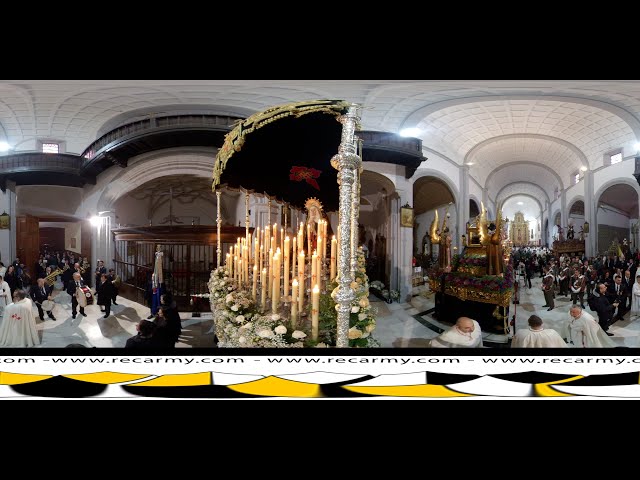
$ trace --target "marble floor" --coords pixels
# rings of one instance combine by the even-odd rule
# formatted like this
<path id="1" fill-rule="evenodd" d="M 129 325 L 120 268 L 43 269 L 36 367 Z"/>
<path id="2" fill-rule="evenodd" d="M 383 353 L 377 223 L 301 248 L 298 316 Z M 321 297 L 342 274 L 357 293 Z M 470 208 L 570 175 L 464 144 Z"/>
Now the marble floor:
<path id="1" fill-rule="evenodd" d="M 413 297 L 410 303 L 394 303 L 389 305 L 376 299 L 371 301 L 379 310 L 375 335 L 383 347 L 423 347 L 428 344 L 428 340 L 435 337 L 444 329 L 450 328 L 451 324 L 439 322 L 427 312 L 434 307 L 434 296 L 426 286 L 414 288 Z M 527 321 L 530 315 L 535 314 L 542 317 L 545 328 L 551 328 L 563 334 L 569 319 L 570 296 L 555 296 L 555 308 L 551 311 L 542 307 L 545 303 L 541 287 L 541 279 L 537 277 L 532 280 L 532 289 L 520 288 L 520 304 L 510 306 L 510 315 L 516 314 L 516 330 L 528 327 Z M 621 320 L 616 322 L 608 330 L 615 335 L 610 338 L 620 347 L 640 347 L 640 320 L 630 321 L 628 311 Z M 508 335 L 501 335 L 483 331 L 483 344 L 488 347 L 507 347 L 513 332 Z M 586 311 L 592 314 L 597 320 L 597 314 L 587 307 Z"/>
<path id="2" fill-rule="evenodd" d="M 111 347 L 124 347 L 127 339 L 136 334 L 136 324 L 149 315 L 150 308 L 118 296 L 118 305 L 112 306 L 111 315 L 106 320 L 98 305 L 88 306 L 85 310 L 88 316 L 71 319 L 71 297 L 61 289 L 61 285 L 53 292 L 56 305 L 53 312 L 58 321 L 53 321 L 45 316 L 45 322 L 40 321 L 34 308 L 41 345 L 37 348 L 64 347 L 72 343 L 78 343 L 88 347 L 106 348 Z M 370 301 L 378 310 L 376 330 L 373 335 L 384 348 L 421 348 L 427 346 L 429 340 L 452 325 L 440 322 L 428 313 L 434 307 L 434 296 L 426 286 L 414 288 L 412 302 L 387 304 L 371 294 Z M 544 307 L 544 298 L 540 286 L 541 278 L 534 278 L 531 289 L 521 288 L 520 304 L 511 306 L 511 315 L 516 307 L 516 329 L 527 328 L 527 318 L 535 313 L 543 319 L 546 328 L 552 328 L 561 333 L 569 318 L 570 297 L 557 296 L 555 310 L 549 311 Z M 213 320 L 210 312 L 203 312 L 201 317 L 192 317 L 192 312 L 180 312 L 183 330 L 177 348 L 209 348 L 214 346 Z M 615 335 L 611 338 L 619 347 L 640 347 L 640 320 L 630 321 L 628 312 L 623 319 L 613 324 L 609 330 Z M 486 347 L 508 347 L 512 332 L 508 335 L 483 332 L 483 342 Z"/>
<path id="3" fill-rule="evenodd" d="M 51 320 L 45 315 L 45 322 L 40 320 L 35 306 L 34 313 L 41 342 L 37 348 L 64 347 L 73 343 L 81 344 L 87 347 L 105 348 L 110 347 L 124 347 L 127 339 L 137 334 L 136 326 L 139 321 L 146 318 L 151 313 L 148 307 L 126 299 L 121 296 L 117 298 L 118 305 L 112 305 L 111 314 L 106 320 L 98 305 L 94 304 L 85 308 L 86 318 L 79 314 L 73 320 L 71 314 L 71 297 L 65 292 L 60 287 L 54 291 L 53 297 L 56 304 L 53 311 L 56 321 Z M 202 313 L 200 318 L 192 318 L 192 312 L 181 312 L 182 324 L 182 334 L 176 348 L 212 347 L 214 345 L 213 322 L 211 313 Z"/>

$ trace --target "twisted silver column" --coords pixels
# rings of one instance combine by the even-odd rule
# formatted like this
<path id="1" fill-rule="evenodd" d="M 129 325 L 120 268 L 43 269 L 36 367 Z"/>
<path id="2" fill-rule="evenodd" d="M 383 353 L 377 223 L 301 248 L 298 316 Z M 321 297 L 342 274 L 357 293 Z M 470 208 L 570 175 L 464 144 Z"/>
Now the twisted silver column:
<path id="1" fill-rule="evenodd" d="M 332 166 L 338 170 L 339 198 L 339 234 L 338 289 L 335 297 L 337 314 L 337 335 L 336 346 L 340 348 L 349 347 L 348 333 L 351 304 L 355 297 L 355 293 L 351 287 L 352 277 L 351 266 L 352 258 L 351 251 L 352 247 L 353 203 L 353 197 L 357 174 L 362 162 L 357 153 L 357 147 L 355 139 L 355 132 L 360 116 L 358 105 L 352 104 L 348 109 L 347 113 L 339 118 L 343 125 L 340 145 L 338 154 L 334 155 L 331 161 Z"/>
<path id="2" fill-rule="evenodd" d="M 219 189 L 216 191 L 217 201 L 217 267 L 221 266 L 221 252 L 222 254 L 221 245 L 221 222 L 222 224 L 221 215 L 221 193 Z"/>

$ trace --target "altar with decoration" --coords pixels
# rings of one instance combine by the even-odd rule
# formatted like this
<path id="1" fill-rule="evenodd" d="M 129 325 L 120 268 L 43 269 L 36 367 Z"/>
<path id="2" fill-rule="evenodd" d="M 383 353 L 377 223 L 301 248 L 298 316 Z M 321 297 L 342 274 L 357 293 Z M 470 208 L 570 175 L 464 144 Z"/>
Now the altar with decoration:
<path id="1" fill-rule="evenodd" d="M 365 269 L 365 256 L 358 244 L 358 223 L 360 194 L 361 144 L 356 133 L 359 127 L 360 106 L 337 100 L 319 100 L 278 106 L 253 115 L 239 123 L 225 138 L 224 144 L 217 154 L 213 175 L 213 188 L 218 198 L 218 229 L 221 222 L 220 197 L 227 189 L 245 195 L 245 232 L 227 252 L 222 252 L 220 242 L 217 249 L 217 268 L 210 273 L 209 296 L 219 347 L 370 347 L 378 345 L 372 335 L 376 325 L 375 310 L 369 303 L 369 284 Z M 260 224 L 251 224 L 249 197 L 263 197 L 267 207 L 268 217 Z M 272 225 L 272 204 L 281 207 L 284 215 L 277 215 Z M 330 233 L 334 223 L 336 235 Z"/>

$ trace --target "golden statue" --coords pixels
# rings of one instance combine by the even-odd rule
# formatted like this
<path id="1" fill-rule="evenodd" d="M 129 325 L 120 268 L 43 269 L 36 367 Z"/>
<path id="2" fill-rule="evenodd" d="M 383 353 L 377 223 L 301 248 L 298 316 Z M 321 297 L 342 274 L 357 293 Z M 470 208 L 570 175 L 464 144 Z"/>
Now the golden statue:
<path id="1" fill-rule="evenodd" d="M 487 228 L 488 235 L 486 244 L 487 248 L 488 275 L 499 275 L 504 273 L 504 263 L 502 245 L 502 219 L 501 210 L 498 209 L 496 221 L 495 223 L 490 223 Z"/>
<path id="2" fill-rule="evenodd" d="M 440 268 L 445 269 L 450 268 L 451 264 L 451 244 L 452 240 L 447 223 L 448 216 L 448 206 L 443 220 L 442 227 L 439 231 L 438 228 L 438 210 L 435 211 L 435 217 L 430 228 L 430 235 L 432 243 L 438 243 L 439 245 L 438 264 Z"/>

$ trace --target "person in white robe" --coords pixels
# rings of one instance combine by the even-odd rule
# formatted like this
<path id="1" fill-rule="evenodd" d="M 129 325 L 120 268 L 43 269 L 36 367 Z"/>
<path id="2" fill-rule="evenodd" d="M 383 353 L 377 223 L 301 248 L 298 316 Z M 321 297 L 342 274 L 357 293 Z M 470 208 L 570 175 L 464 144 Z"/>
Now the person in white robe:
<path id="1" fill-rule="evenodd" d="M 21 289 L 15 289 L 13 297 L 13 302 L 6 307 L 0 329 L 0 347 L 30 347 L 41 344 L 36 327 L 36 321 L 33 312 L 33 305 L 31 299 L 28 298 L 26 292 Z"/>
<path id="2" fill-rule="evenodd" d="M 467 317 L 460 317 L 452 328 L 444 332 L 437 337 L 433 338 L 430 343 L 431 348 L 479 348 L 483 347 L 481 327 L 477 321 Z"/>
<path id="3" fill-rule="evenodd" d="M 552 329 L 545 329 L 541 317 L 532 314 L 528 320 L 529 329 L 521 329 L 516 332 L 512 340 L 511 347 L 514 348 L 567 348 L 567 345 L 559 333 Z"/>
<path id="4" fill-rule="evenodd" d="M 614 348 L 618 345 L 612 340 L 611 340 L 595 318 L 589 313 L 584 310 L 578 305 L 572 305 L 569 312 L 570 316 L 569 323 L 569 339 L 574 348 Z"/>
<path id="5" fill-rule="evenodd" d="M 632 321 L 640 317 L 640 275 L 638 275 L 632 289 L 631 301 L 630 312 L 630 320 Z"/>
<path id="6" fill-rule="evenodd" d="M 4 276 L 0 274 L 0 317 L 4 316 L 3 315 L 4 309 L 7 305 L 11 303 L 11 291 L 8 283 L 4 280 Z"/>

